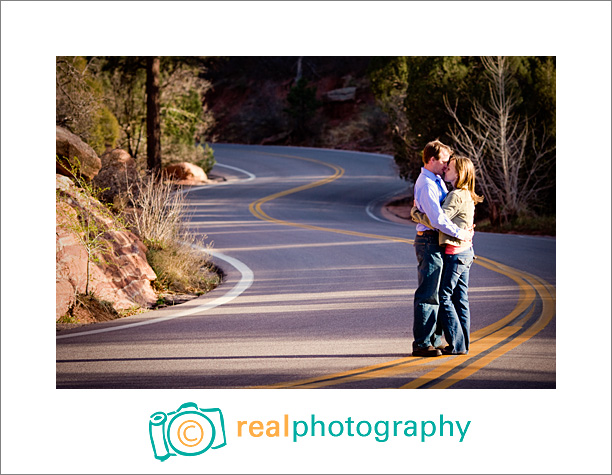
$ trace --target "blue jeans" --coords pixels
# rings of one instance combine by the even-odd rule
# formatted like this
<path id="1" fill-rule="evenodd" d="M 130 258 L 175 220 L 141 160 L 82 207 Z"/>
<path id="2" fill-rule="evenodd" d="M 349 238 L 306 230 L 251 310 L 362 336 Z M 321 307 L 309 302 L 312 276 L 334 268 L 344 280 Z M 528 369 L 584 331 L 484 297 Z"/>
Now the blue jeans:
<path id="1" fill-rule="evenodd" d="M 416 237 L 414 244 L 418 265 L 418 286 L 415 292 L 414 300 L 413 343 L 413 350 L 430 346 L 439 347 L 442 343 L 442 326 L 437 324 L 439 305 L 439 289 L 443 268 L 443 256 L 444 248 L 438 244 L 438 232 Z"/>
<path id="2" fill-rule="evenodd" d="M 439 319 L 443 327 L 445 338 L 453 353 L 467 353 L 469 349 L 470 313 L 468 297 L 469 271 L 474 259 L 473 247 L 458 254 L 452 255 L 444 255 L 444 267 L 440 287 L 440 314 Z"/>

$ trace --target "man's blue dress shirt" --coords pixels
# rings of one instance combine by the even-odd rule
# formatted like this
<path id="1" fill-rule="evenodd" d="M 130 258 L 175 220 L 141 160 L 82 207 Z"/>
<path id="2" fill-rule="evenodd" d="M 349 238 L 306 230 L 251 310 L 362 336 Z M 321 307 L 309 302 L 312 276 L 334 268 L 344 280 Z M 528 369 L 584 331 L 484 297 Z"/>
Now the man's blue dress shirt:
<path id="1" fill-rule="evenodd" d="M 415 204 L 419 210 L 427 215 L 433 227 L 445 233 L 454 237 L 459 238 L 460 228 L 453 223 L 443 212 L 440 205 L 446 196 L 448 192 L 445 184 L 441 178 L 430 171 L 422 167 L 421 172 L 415 184 L 414 190 Z M 417 224 L 416 229 L 419 231 L 431 230 L 423 224 Z"/>

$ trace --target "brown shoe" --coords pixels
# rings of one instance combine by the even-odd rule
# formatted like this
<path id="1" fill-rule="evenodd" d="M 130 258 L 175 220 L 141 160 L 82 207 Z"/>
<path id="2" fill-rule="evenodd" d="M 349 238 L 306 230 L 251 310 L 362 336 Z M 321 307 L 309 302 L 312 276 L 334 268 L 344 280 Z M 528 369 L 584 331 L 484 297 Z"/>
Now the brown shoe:
<path id="1" fill-rule="evenodd" d="M 419 348 L 413 349 L 412 356 L 425 357 L 435 357 L 440 356 L 442 355 L 442 351 L 433 347 L 434 346 L 429 346 L 425 348 Z"/>

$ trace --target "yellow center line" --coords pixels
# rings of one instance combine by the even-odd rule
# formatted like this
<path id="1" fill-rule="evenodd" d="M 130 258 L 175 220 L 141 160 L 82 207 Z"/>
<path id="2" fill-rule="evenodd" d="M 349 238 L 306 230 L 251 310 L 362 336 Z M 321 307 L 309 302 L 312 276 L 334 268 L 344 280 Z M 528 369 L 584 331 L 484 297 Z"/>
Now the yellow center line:
<path id="1" fill-rule="evenodd" d="M 428 373 L 428 377 L 420 381 L 420 386 L 439 377 L 465 362 L 465 357 L 435 359 L 409 357 L 340 373 L 286 383 L 280 383 L 276 385 L 265 387 L 302 388 L 312 388 L 325 387 L 357 381 L 371 379 L 387 378 L 392 376 L 403 375 L 420 370 L 422 365 L 439 363 L 440 366 Z M 507 327 L 493 334 L 472 343 L 469 358 L 472 358 L 505 340 L 519 330 L 521 325 Z M 533 313 L 533 307 L 523 320 L 528 319 Z M 406 384 L 406 388 L 411 387 Z"/>
<path id="2" fill-rule="evenodd" d="M 524 312 L 535 299 L 536 295 L 535 290 L 521 277 L 522 273 L 516 270 L 498 263 L 489 259 L 482 257 L 478 257 L 474 262 L 488 269 L 498 273 L 504 275 L 513 280 L 519 285 L 519 297 L 517 305 L 511 313 L 499 320 L 483 328 L 472 333 L 472 338 L 476 340 L 496 331 L 516 318 Z"/>
<path id="3" fill-rule="evenodd" d="M 520 327 L 524 327 L 525 325 L 532 316 L 535 310 L 535 306 L 531 308 L 531 309 L 521 320 L 516 323 L 516 326 Z"/>
<path id="4" fill-rule="evenodd" d="M 456 383 L 465 379 L 492 362 L 531 338 L 539 332 L 549 324 L 555 314 L 555 294 L 551 286 L 537 277 L 526 274 L 527 278 L 534 286 L 539 295 L 542 300 L 543 309 L 537 320 L 524 332 L 507 343 L 496 349 L 487 355 L 464 368 L 449 378 L 433 386 L 432 389 L 440 389 L 447 388 Z"/>
<path id="5" fill-rule="evenodd" d="M 485 258 L 481 258 L 484 266 L 507 276 L 517 282 L 521 291 L 523 300 L 519 299 L 519 304 L 510 314 L 491 325 L 472 334 L 479 337 L 471 347 L 469 356 L 470 360 L 515 334 L 532 316 L 535 306 L 515 325 L 502 327 L 508 324 L 521 314 L 535 299 L 535 287 L 527 274 L 513 269 Z M 466 362 L 465 358 L 459 356 L 448 363 L 444 363 L 434 370 L 416 379 L 401 387 L 401 389 L 413 389 L 418 388 L 441 377 Z M 463 369 L 431 388 L 446 388 L 472 374 L 488 364 L 492 360 L 510 350 L 500 353 L 498 349 L 468 365 L 472 370 Z M 525 338 L 529 333 L 525 332 L 521 335 L 516 337 L 511 341 L 518 341 L 517 346 L 531 337 Z M 502 328 L 491 335 L 485 336 L 491 329 L 495 329 Z M 509 343 L 501 348 L 509 347 Z M 499 355 L 491 359 L 491 355 Z"/>
<path id="6" fill-rule="evenodd" d="M 448 358 L 435 369 L 420 377 L 411 381 L 407 384 L 399 388 L 401 389 L 416 389 L 434 380 L 438 379 L 458 366 L 464 364 L 466 360 L 464 356 L 458 355 L 452 358 Z M 507 339 L 522 328 L 516 327 L 507 326 L 471 345 L 469 358 L 471 359 L 495 345 Z"/>
<path id="7" fill-rule="evenodd" d="M 288 155 L 270 154 L 265 154 L 276 156 L 292 158 L 303 160 L 322 165 L 330 168 L 336 172 L 332 175 L 323 179 L 270 195 L 255 201 L 249 205 L 249 209 L 252 214 L 259 219 L 281 225 L 297 227 L 305 229 L 314 230 L 374 239 L 413 244 L 413 240 L 359 232 L 310 225 L 281 220 L 271 217 L 263 211 L 262 205 L 275 199 L 330 183 L 343 176 L 346 171 L 342 168 L 328 163 L 313 159 Z"/>
<path id="8" fill-rule="evenodd" d="M 448 380 L 447 387 L 477 371 L 496 358 L 529 339 L 547 325 L 554 315 L 554 288 L 536 277 L 486 258 L 478 256 L 474 263 L 514 280 L 519 286 L 519 296 L 517 305 L 509 314 L 497 321 L 473 333 L 473 341 L 468 359 L 470 359 L 511 337 L 521 329 L 523 323 L 527 321 L 533 312 L 533 308 L 520 322 L 513 326 L 506 326 L 526 311 L 536 298 L 536 291 L 542 298 L 542 292 L 549 296 L 549 303 L 545 305 L 541 316 L 531 328 L 505 345 L 461 370 Z M 387 362 L 328 375 L 258 387 L 273 388 L 308 388 L 325 387 L 358 380 L 388 377 L 394 375 L 414 372 L 423 365 L 438 362 L 428 358 L 407 357 Z M 262 205 L 278 198 L 327 184 L 343 176 L 345 172 L 343 168 L 318 160 L 298 156 L 264 153 L 262 154 L 297 159 L 319 164 L 334 169 L 334 174 L 326 178 L 267 196 L 251 203 L 248 208 L 255 217 L 272 223 L 300 228 L 402 243 L 414 244 L 414 240 L 297 223 L 273 218 L 263 211 Z M 445 358 L 435 369 L 401 387 L 404 388 L 420 387 L 429 382 L 439 378 L 466 361 L 465 357 Z M 446 381 L 442 381 L 434 387 L 442 387 Z M 534 279 L 538 279 L 539 283 L 534 285 Z M 503 348 L 510 348 L 505 351 L 499 352 Z M 552 311 L 550 305 L 552 299 Z"/>
<path id="9" fill-rule="evenodd" d="M 383 370 L 370 373 L 359 373 L 349 377 L 330 381 L 325 380 L 299 386 L 300 389 L 310 389 L 324 387 L 329 387 L 340 384 L 344 384 L 357 381 L 388 378 L 399 375 L 403 376 L 407 374 L 421 370 L 421 366 L 424 364 L 433 362 L 424 360 L 419 362 L 410 362 Z"/>

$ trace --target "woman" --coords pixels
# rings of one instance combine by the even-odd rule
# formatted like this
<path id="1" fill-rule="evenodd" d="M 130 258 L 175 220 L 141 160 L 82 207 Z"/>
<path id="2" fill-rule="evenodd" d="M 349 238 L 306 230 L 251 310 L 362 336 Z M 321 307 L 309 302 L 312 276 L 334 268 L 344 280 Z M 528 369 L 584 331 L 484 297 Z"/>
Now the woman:
<path id="1" fill-rule="evenodd" d="M 439 244 L 445 246 L 444 267 L 441 279 L 439 294 L 440 302 L 440 311 L 439 316 L 448 346 L 441 351 L 446 355 L 468 354 L 469 348 L 470 314 L 468 298 L 469 271 L 474 258 L 474 254 L 471 242 L 461 241 L 440 231 Z M 443 212 L 457 225 L 464 230 L 473 228 L 475 204 L 484 200 L 475 193 L 475 170 L 472 161 L 468 158 L 460 156 L 454 156 L 449 162 L 444 181 L 450 182 L 454 188 L 446 197 L 441 205 Z M 432 227 L 426 215 L 420 212 L 417 208 L 413 207 L 411 214 L 414 221 L 419 222 L 427 226 Z"/>

